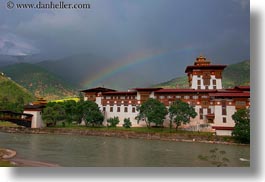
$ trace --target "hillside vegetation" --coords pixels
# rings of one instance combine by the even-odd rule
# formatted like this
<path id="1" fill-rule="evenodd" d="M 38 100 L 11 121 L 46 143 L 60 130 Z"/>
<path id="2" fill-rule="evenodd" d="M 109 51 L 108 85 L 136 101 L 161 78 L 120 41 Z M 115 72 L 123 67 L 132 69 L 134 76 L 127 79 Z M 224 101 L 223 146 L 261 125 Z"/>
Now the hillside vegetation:
<path id="1" fill-rule="evenodd" d="M 32 93 L 37 97 L 43 97 L 48 100 L 57 99 L 68 97 L 71 97 L 76 95 L 71 86 L 57 76 L 40 67 L 39 66 L 27 63 L 20 63 L 16 64 L 0 68 L 0 70 L 10 77 L 16 82 L 24 87 Z"/>
<path id="2" fill-rule="evenodd" d="M 248 60 L 244 61 L 239 63 L 228 65 L 225 69 L 223 73 L 223 87 L 226 88 L 231 88 L 235 86 L 244 85 L 250 85 L 250 61 Z M 181 76 L 183 77 L 178 77 L 168 81 L 154 85 L 153 86 L 153 87 L 172 88 L 188 88 L 188 81 L 187 76 Z"/>
<path id="3" fill-rule="evenodd" d="M 35 97 L 27 90 L 10 79 L 0 72 L 0 110 L 12 110 L 19 111 L 22 109 L 23 105 L 30 102 L 35 100 Z"/>

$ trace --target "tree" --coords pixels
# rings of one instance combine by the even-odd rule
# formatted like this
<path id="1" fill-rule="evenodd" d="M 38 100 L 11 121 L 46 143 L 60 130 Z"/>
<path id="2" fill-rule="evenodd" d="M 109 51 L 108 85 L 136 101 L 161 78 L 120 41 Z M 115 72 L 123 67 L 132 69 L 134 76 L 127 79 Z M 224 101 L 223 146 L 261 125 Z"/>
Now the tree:
<path id="1" fill-rule="evenodd" d="M 113 117 L 115 118 L 111 118 L 107 119 L 107 123 L 111 124 L 107 126 L 112 127 L 116 127 L 116 125 L 120 122 L 118 117 Z"/>
<path id="2" fill-rule="evenodd" d="M 87 126 L 93 126 L 91 127 L 97 126 L 101 126 L 104 120 L 104 117 L 100 110 L 98 106 L 95 102 L 91 101 L 86 101 L 81 104 L 82 108 L 83 118 L 85 119 L 86 125 Z"/>
<path id="3" fill-rule="evenodd" d="M 69 124 L 70 124 L 74 121 L 78 119 L 77 107 L 77 103 L 76 102 L 72 100 L 68 100 L 68 101 L 63 102 L 63 106 L 65 111 L 66 122 Z"/>
<path id="4" fill-rule="evenodd" d="M 168 113 L 166 108 L 164 104 L 155 99 L 151 98 L 150 98 L 139 107 L 136 109 L 140 112 L 139 113 L 136 117 L 136 118 L 138 122 L 143 119 L 146 123 L 147 127 L 150 128 L 151 124 L 152 123 L 153 123 L 157 126 L 163 126 L 163 124 L 165 117 L 167 114 Z"/>
<path id="5" fill-rule="evenodd" d="M 190 122 L 190 118 L 194 118 L 198 115 L 197 114 L 194 108 L 195 107 L 190 106 L 188 103 L 178 100 L 177 100 L 170 106 L 169 110 L 170 124 L 170 128 L 172 128 L 172 123 L 173 121 L 176 125 L 176 131 L 181 124 L 186 124 Z"/>
<path id="6" fill-rule="evenodd" d="M 242 143 L 250 143 L 250 110 L 248 109 L 240 109 L 232 115 L 232 118 L 235 122 L 235 126 L 233 131 L 232 134 L 236 140 Z"/>
<path id="7" fill-rule="evenodd" d="M 130 122 L 130 118 L 125 118 L 124 121 L 123 127 L 126 128 L 130 128 L 132 125 L 131 120 Z"/>
<path id="8" fill-rule="evenodd" d="M 51 104 L 53 103 L 49 104 L 44 109 L 42 114 L 42 118 L 48 126 L 50 124 L 54 126 L 56 125 L 57 121 L 60 121 L 65 119 L 65 111 L 62 105 L 57 103 L 56 103 Z"/>

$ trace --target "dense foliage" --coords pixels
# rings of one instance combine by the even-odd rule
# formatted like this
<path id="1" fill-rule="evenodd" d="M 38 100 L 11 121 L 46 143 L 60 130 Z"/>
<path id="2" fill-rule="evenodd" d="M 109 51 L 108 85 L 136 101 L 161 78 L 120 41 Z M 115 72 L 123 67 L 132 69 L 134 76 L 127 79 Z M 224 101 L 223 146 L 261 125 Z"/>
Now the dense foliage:
<path id="1" fill-rule="evenodd" d="M 117 125 L 120 121 L 118 117 L 113 117 L 115 118 L 111 118 L 107 119 L 108 127 L 116 127 Z"/>
<path id="2" fill-rule="evenodd" d="M 9 110 L 17 112 L 22 112 L 24 104 L 26 104 L 31 101 L 35 100 L 34 96 L 27 91 L 27 90 L 8 78 L 0 73 L 0 110 Z"/>
<path id="3" fill-rule="evenodd" d="M 172 128 L 172 123 L 173 121 L 176 125 L 176 131 L 181 124 L 186 124 L 190 122 L 190 118 L 194 118 L 198 115 L 197 114 L 194 108 L 195 107 L 190 106 L 189 104 L 179 100 L 177 100 L 171 105 L 169 109 L 170 123 L 170 128 Z"/>
<path id="4" fill-rule="evenodd" d="M 62 104 L 54 103 L 50 103 L 52 104 L 48 104 L 44 109 L 42 114 L 42 118 L 45 122 L 47 125 L 48 126 L 56 126 L 56 123 L 59 121 L 61 121 L 65 119 L 65 114 L 66 114 Z"/>
<path id="5" fill-rule="evenodd" d="M 125 118 L 124 120 L 123 127 L 125 128 L 129 128 L 133 125 L 132 124 L 130 120 L 130 118 Z"/>
<path id="6" fill-rule="evenodd" d="M 68 125 L 72 124 L 73 122 L 78 123 L 80 124 L 84 119 L 86 126 L 101 126 L 103 122 L 104 118 L 97 104 L 91 101 L 84 101 L 82 100 L 78 102 L 71 100 L 68 101 L 55 103 L 56 102 L 51 102 L 47 104 L 46 108 L 43 110 L 42 119 L 49 125 L 55 126 L 56 125 L 58 121 L 62 121 L 68 123 Z"/>
<path id="7" fill-rule="evenodd" d="M 100 110 L 98 106 L 95 102 L 91 101 L 86 101 L 84 102 L 83 102 L 82 106 L 81 106 L 83 110 L 83 114 L 86 125 L 87 126 L 101 126 L 104 120 L 104 117 Z"/>
<path id="8" fill-rule="evenodd" d="M 154 123 L 156 127 L 157 126 L 163 126 L 164 119 L 168 112 L 167 109 L 164 104 L 157 100 L 157 99 L 150 98 L 139 107 L 136 109 L 140 112 L 139 113 L 136 117 L 138 124 L 140 120 L 144 120 L 145 121 L 148 128 L 152 127 L 151 126 L 151 123 Z"/>
<path id="9" fill-rule="evenodd" d="M 241 109 L 232 115 L 232 117 L 235 122 L 235 126 L 233 131 L 232 134 L 236 140 L 242 143 L 250 143 L 250 110 L 248 109 Z"/>

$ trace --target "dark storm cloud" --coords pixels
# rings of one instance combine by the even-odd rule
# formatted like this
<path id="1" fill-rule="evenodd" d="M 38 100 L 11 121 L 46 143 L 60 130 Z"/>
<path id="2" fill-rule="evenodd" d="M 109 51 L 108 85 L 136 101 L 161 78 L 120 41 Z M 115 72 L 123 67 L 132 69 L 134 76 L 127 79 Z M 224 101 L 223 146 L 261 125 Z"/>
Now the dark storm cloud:
<path id="1" fill-rule="evenodd" d="M 0 20 L 0 36 L 5 37 L 8 33 L 18 37 L 19 43 L 28 45 L 27 53 L 30 54 L 30 47 L 35 54 L 37 49 L 41 55 L 48 55 L 52 58 L 61 58 L 76 54 L 87 53 L 108 58 L 108 65 L 129 55 L 136 54 L 140 52 L 175 51 L 174 53 L 161 58 L 168 66 L 158 77 L 153 70 L 161 68 L 161 61 L 149 63 L 150 71 L 145 70 L 145 76 L 152 78 L 150 82 L 165 80 L 183 74 L 185 66 L 192 63 L 197 55 L 201 53 L 212 59 L 214 63 L 223 63 L 227 64 L 240 61 L 249 58 L 249 28 L 250 22 L 249 1 L 245 0 L 143 0 L 90 0 L 91 9 L 85 10 L 0 10 L 0 17 L 6 17 Z M 178 51 L 186 47 L 190 47 L 186 52 Z M 88 2 L 83 0 L 73 1 L 76 2 Z"/>

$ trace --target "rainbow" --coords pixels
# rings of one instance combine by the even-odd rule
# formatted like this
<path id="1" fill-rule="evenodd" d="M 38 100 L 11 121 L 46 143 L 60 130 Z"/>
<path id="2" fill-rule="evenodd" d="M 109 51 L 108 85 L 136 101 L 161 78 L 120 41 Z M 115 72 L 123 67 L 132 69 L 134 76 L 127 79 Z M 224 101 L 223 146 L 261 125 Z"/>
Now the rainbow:
<path id="1" fill-rule="evenodd" d="M 81 84 L 87 88 L 89 88 L 103 82 L 103 81 L 112 76 L 125 71 L 129 69 L 129 68 L 137 65 L 142 64 L 156 60 L 156 59 L 164 56 L 170 54 L 174 54 L 193 50 L 194 48 L 191 46 L 186 46 L 180 49 L 163 50 L 155 51 L 149 52 L 151 51 L 142 52 L 130 55 L 127 57 L 116 62 L 110 66 L 106 67 L 102 69 L 97 73 L 92 76 L 90 76 L 81 82 Z"/>

